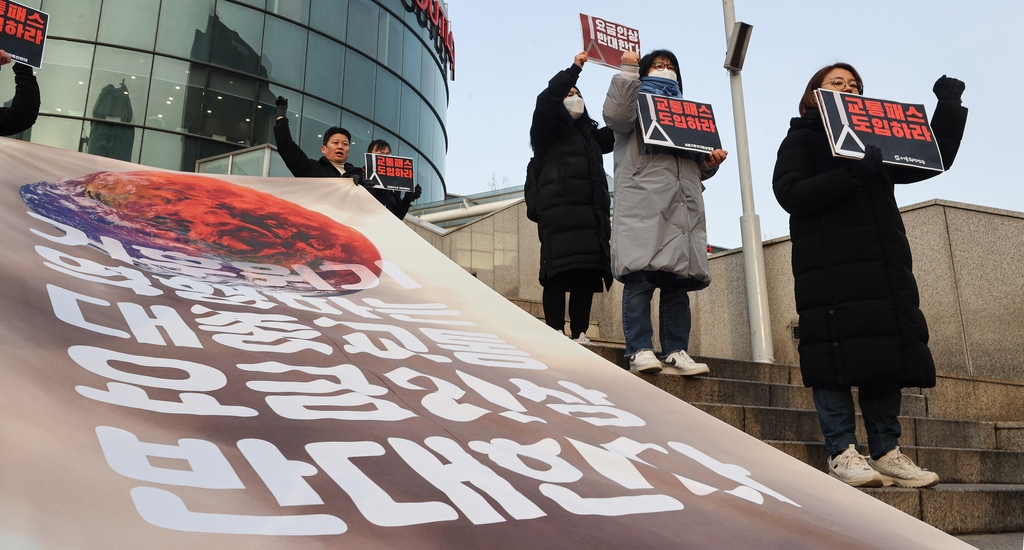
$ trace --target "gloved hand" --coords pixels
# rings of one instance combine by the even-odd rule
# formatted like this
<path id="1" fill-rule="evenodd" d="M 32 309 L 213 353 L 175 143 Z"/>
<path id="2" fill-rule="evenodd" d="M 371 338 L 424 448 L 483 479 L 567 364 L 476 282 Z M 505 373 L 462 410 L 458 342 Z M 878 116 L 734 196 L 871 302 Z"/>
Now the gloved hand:
<path id="1" fill-rule="evenodd" d="M 422 190 L 421 186 L 418 183 L 413 190 L 414 191 L 406 192 L 403 198 L 403 201 L 410 204 L 416 200 L 421 196 Z"/>
<path id="2" fill-rule="evenodd" d="M 31 76 L 33 73 L 33 68 L 28 65 L 16 62 L 14 62 L 12 69 L 14 74 L 22 76 Z"/>
<path id="3" fill-rule="evenodd" d="M 965 89 L 965 83 L 955 78 L 951 78 L 944 75 L 935 82 L 932 90 L 939 101 L 943 101 L 960 103 L 962 94 Z"/>
<path id="4" fill-rule="evenodd" d="M 288 105 L 288 100 L 282 96 L 278 96 L 276 99 L 275 104 L 277 107 L 277 117 L 285 117 L 287 113 Z"/>
<path id="5" fill-rule="evenodd" d="M 882 155 L 879 147 L 872 145 L 867 145 L 864 156 L 861 160 L 855 161 L 850 163 L 848 169 L 852 177 L 859 182 L 863 183 L 872 177 L 878 171 L 882 164 Z"/>

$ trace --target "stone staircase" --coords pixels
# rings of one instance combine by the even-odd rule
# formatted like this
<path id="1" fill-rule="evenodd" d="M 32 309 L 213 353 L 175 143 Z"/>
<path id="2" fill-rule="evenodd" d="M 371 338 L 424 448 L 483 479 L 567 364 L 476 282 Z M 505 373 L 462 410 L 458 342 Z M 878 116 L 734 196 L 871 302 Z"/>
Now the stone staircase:
<path id="1" fill-rule="evenodd" d="M 1024 422 L 1006 421 L 1006 410 L 974 410 L 973 418 L 997 418 L 1001 421 L 942 419 L 929 414 L 929 406 L 950 398 L 934 392 L 943 389 L 942 384 L 935 390 L 904 389 L 901 417 L 903 451 L 919 465 L 938 473 L 943 482 L 930 490 L 889 487 L 862 490 L 886 503 L 951 534 L 1015 532 L 1024 531 Z M 707 358 L 700 358 L 712 369 L 709 376 L 690 378 L 674 376 L 638 375 L 659 388 L 697 407 L 723 421 L 825 472 L 826 454 L 811 396 L 811 390 L 802 386 L 798 367 Z M 595 341 L 591 351 L 626 369 L 621 343 Z M 999 381 L 957 376 L 954 388 L 977 386 L 981 392 Z M 863 425 L 858 421 L 859 441 L 866 442 Z M 1024 386 L 1007 381 L 1014 391 L 1019 389 L 1024 396 Z"/>

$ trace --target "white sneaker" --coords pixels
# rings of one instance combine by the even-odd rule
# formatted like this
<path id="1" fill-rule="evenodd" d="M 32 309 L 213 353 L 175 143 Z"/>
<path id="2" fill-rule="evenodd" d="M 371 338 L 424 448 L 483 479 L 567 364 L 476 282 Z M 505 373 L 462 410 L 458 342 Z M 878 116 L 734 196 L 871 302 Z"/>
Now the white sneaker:
<path id="1" fill-rule="evenodd" d="M 856 451 L 855 445 L 851 444 L 844 452 L 828 460 L 828 469 L 831 476 L 854 487 L 880 487 L 884 484 L 881 474 L 870 466 L 863 456 Z"/>
<path id="2" fill-rule="evenodd" d="M 656 374 L 662 370 L 662 364 L 656 356 L 653 350 L 643 350 L 629 356 L 630 372 L 637 373 L 641 373 Z"/>
<path id="3" fill-rule="evenodd" d="M 670 374 L 686 376 L 691 376 L 705 374 L 709 374 L 709 366 L 703 363 L 696 363 L 684 350 L 679 350 L 668 355 L 663 362 L 665 366 L 661 374 Z"/>
<path id="4" fill-rule="evenodd" d="M 592 345 L 592 341 L 587 337 L 585 333 L 581 333 L 578 338 L 577 338 L 573 341 L 575 342 L 582 345 Z"/>
<path id="5" fill-rule="evenodd" d="M 868 462 L 880 475 L 885 486 L 896 485 L 900 487 L 919 488 L 930 487 L 939 483 L 938 474 L 919 467 L 908 457 L 901 453 L 900 447 L 898 446 L 876 461 L 869 458 Z"/>

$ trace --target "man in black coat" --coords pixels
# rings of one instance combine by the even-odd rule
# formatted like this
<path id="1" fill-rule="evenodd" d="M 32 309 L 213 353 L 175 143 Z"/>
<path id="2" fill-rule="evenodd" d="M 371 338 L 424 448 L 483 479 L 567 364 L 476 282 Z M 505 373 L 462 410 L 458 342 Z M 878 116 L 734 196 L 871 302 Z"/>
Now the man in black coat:
<path id="1" fill-rule="evenodd" d="M 295 177 L 337 177 L 352 178 L 356 184 L 362 186 L 400 220 L 405 217 L 413 201 L 419 198 L 421 191 L 418 185 L 414 191 L 405 193 L 404 198 L 399 198 L 400 192 L 363 185 L 364 181 L 364 170 L 347 162 L 351 143 L 351 135 L 348 130 L 338 127 L 331 127 L 324 132 L 322 151 L 323 156 L 316 160 L 309 159 L 292 138 L 286 114 L 288 103 L 284 97 L 279 96 L 276 101 L 278 115 L 274 129 L 278 151 L 288 168 Z"/>
<path id="2" fill-rule="evenodd" d="M 30 66 L 15 62 L 13 69 L 15 75 L 16 91 L 10 107 L 0 107 L 0 135 L 7 136 L 23 132 L 32 126 L 36 120 L 40 106 L 40 93 L 36 79 Z M 0 66 L 11 63 L 13 58 L 3 50 L 0 50 Z"/>
<path id="3" fill-rule="evenodd" d="M 789 133 L 779 148 L 773 183 L 776 198 L 790 216 L 795 297 L 800 329 L 800 365 L 804 385 L 814 389 L 814 399 L 830 459 L 830 474 L 852 485 L 867 486 L 893 483 L 907 487 L 929 486 L 939 482 L 936 474 L 919 469 L 899 451 L 901 387 L 934 387 L 935 365 L 928 347 L 928 327 L 920 308 L 909 243 L 894 194 L 894 185 L 917 182 L 935 176 L 938 172 L 882 164 L 882 151 L 870 145 L 861 160 L 834 157 L 813 94 L 818 87 L 862 95 L 864 87 L 854 68 L 842 62 L 822 69 L 810 80 L 800 105 L 801 117 L 792 119 Z M 967 109 L 960 104 L 964 83 L 944 76 L 932 88 L 939 101 L 932 119 L 932 130 L 946 168 L 952 166 L 967 122 Z M 858 386 L 871 457 L 865 462 L 856 451 L 855 417 L 850 387 Z M 899 472 L 885 468 L 892 461 Z"/>

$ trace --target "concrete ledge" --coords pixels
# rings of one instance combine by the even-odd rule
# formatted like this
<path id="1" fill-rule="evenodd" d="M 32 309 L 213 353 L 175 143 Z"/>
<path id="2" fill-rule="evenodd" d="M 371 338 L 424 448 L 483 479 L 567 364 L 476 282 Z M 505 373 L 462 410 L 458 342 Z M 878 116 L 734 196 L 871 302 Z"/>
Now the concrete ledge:
<path id="1" fill-rule="evenodd" d="M 1024 485 L 971 485 L 941 484 L 932 489 L 920 490 L 921 500 L 921 514 L 920 519 L 939 529 L 951 534 L 964 533 L 994 533 L 1024 530 Z"/>

